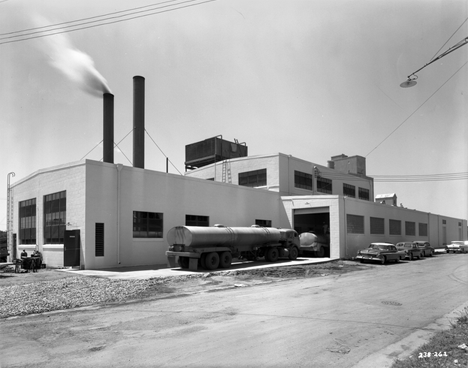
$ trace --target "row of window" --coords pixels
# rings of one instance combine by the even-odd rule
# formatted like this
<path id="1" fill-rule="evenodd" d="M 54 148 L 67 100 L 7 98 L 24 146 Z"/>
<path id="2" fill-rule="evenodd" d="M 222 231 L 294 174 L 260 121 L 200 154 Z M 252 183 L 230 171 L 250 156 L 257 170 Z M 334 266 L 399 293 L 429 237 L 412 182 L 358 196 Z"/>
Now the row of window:
<path id="1" fill-rule="evenodd" d="M 63 191 L 43 196 L 43 201 L 44 229 L 44 244 L 56 244 L 63 243 L 66 224 L 66 191 Z M 19 238 L 20 244 L 37 244 L 36 217 L 36 198 L 19 202 Z"/>
<path id="2" fill-rule="evenodd" d="M 352 234 L 365 234 L 365 220 L 364 216 L 347 214 L 347 233 Z M 408 221 L 404 221 L 404 235 L 409 236 L 428 236 L 428 227 L 427 223 L 418 223 L 418 234 L 416 234 L 416 222 Z M 369 217 L 369 233 L 373 235 L 385 235 L 385 218 Z M 402 226 L 402 220 L 389 219 L 388 222 L 389 235 L 403 235 Z"/>
<path id="3" fill-rule="evenodd" d="M 162 213 L 149 212 L 133 211 L 133 238 L 163 238 L 163 226 L 164 214 Z M 95 223 L 95 256 L 100 257 L 104 256 L 104 223 Z M 186 226 L 209 226 L 209 217 L 200 215 L 186 215 L 185 222 Z M 254 224 L 264 227 L 271 227 L 272 222 L 271 220 L 257 219 Z"/>
<path id="4" fill-rule="evenodd" d="M 313 190 L 313 179 L 312 174 L 310 174 L 298 171 L 294 171 L 294 181 L 295 187 L 308 190 Z M 321 177 L 317 177 L 317 191 L 323 193 L 332 194 L 333 190 L 332 181 L 333 180 Z M 344 183 L 343 186 L 343 195 L 350 197 L 356 197 L 356 187 L 352 185 Z M 364 200 L 370 200 L 370 194 L 369 189 L 358 187 L 358 198 Z"/>

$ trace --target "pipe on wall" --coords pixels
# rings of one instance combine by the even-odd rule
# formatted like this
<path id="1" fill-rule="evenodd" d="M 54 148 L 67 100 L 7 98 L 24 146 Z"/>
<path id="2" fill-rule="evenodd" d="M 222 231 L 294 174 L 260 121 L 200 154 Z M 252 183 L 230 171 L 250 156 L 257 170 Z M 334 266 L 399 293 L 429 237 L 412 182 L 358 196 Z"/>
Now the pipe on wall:
<path id="1" fill-rule="evenodd" d="M 145 148 L 145 140 L 144 142 L 145 134 L 145 81 L 144 77 L 138 76 L 133 76 L 133 123 L 134 127 L 133 134 L 133 166 L 139 168 L 144 168 Z"/>
<path id="2" fill-rule="evenodd" d="M 103 158 L 103 162 L 114 163 L 114 95 L 109 93 L 104 93 L 103 98 Z"/>

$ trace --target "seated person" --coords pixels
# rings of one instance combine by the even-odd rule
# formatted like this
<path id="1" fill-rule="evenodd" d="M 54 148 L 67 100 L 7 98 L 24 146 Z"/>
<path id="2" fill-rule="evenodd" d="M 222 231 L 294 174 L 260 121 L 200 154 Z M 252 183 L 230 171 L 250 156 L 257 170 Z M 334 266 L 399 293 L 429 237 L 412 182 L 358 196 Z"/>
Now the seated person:
<path id="1" fill-rule="evenodd" d="M 29 257 L 28 256 L 28 255 L 26 251 L 27 250 L 23 250 L 23 252 L 21 254 L 21 259 Z"/>

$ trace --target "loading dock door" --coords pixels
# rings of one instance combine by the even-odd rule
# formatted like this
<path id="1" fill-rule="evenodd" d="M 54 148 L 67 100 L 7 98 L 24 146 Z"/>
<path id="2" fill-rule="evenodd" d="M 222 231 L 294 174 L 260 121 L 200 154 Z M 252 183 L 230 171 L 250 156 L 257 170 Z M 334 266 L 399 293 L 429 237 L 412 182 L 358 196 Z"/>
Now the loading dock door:
<path id="1" fill-rule="evenodd" d="M 75 267 L 80 266 L 80 230 L 65 230 L 64 235 L 64 267 Z"/>
<path id="2" fill-rule="evenodd" d="M 304 232 L 312 232 L 319 236 L 328 238 L 328 244 L 330 237 L 330 213 L 329 207 L 317 207 L 319 208 L 314 208 L 294 209 L 294 229 L 300 234 Z M 329 246 L 325 253 L 325 257 L 330 257 L 330 249 Z"/>

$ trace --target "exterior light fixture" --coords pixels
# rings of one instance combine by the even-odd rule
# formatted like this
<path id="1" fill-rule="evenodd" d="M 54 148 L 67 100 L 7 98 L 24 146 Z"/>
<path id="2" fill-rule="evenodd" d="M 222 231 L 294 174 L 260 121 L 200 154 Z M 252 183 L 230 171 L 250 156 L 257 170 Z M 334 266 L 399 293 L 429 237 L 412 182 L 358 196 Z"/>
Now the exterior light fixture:
<path id="1" fill-rule="evenodd" d="M 416 79 L 419 77 L 415 74 L 426 67 L 431 64 L 445 56 L 468 43 L 468 36 L 461 41 L 444 52 L 438 56 L 434 58 L 428 63 L 408 76 L 408 79 L 404 82 L 400 84 L 400 87 L 404 88 L 408 88 L 413 86 L 417 84 Z"/>

